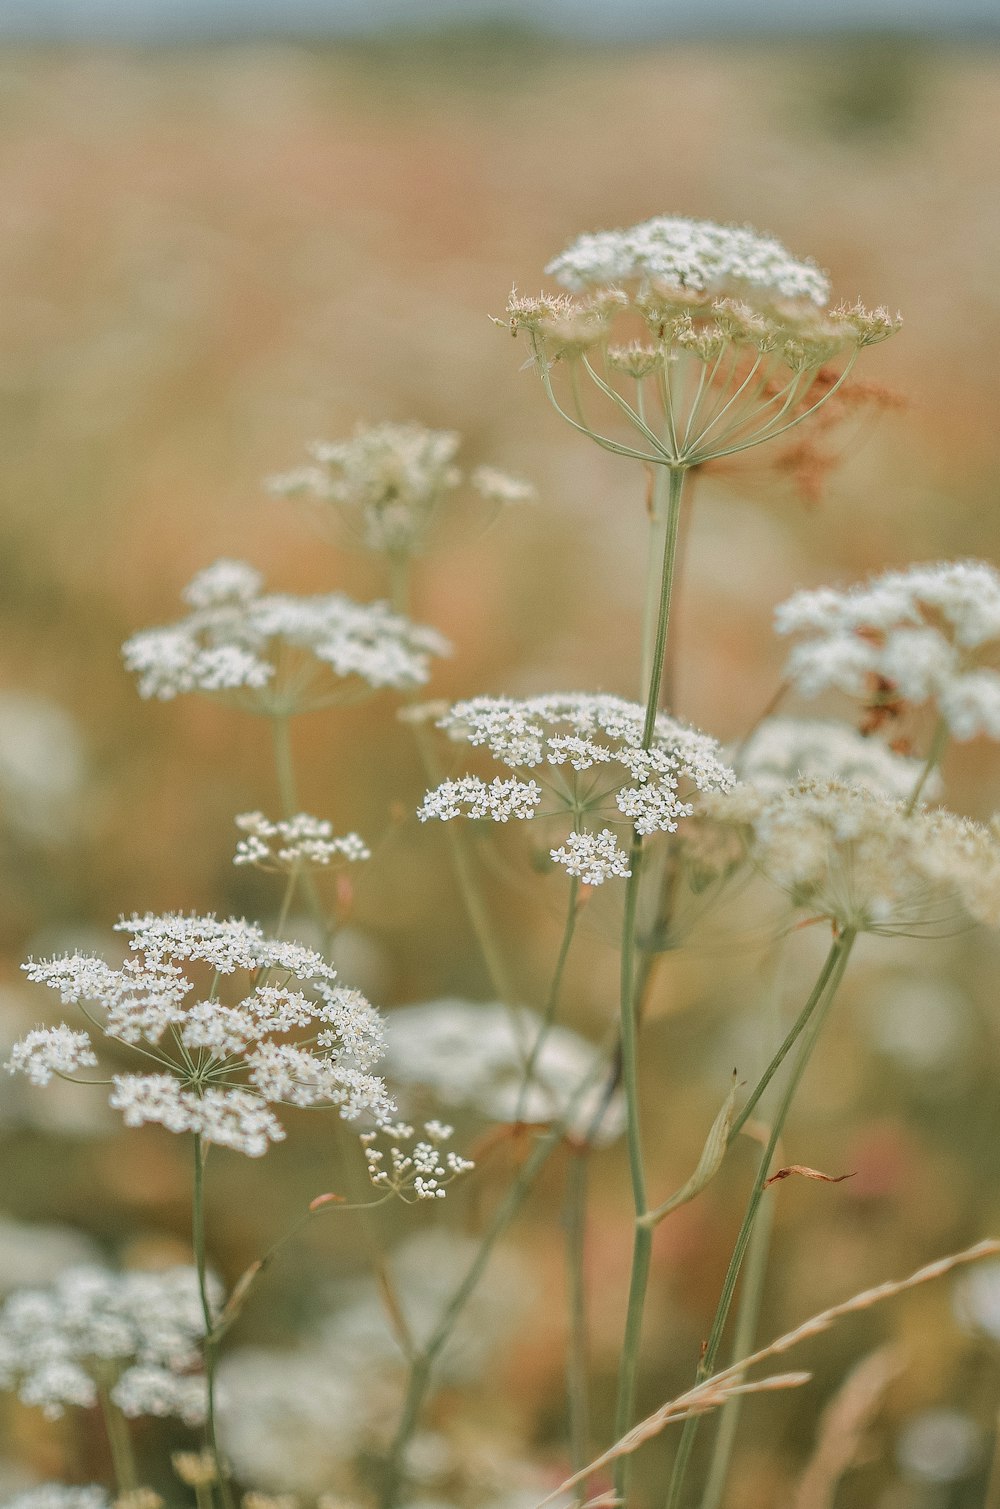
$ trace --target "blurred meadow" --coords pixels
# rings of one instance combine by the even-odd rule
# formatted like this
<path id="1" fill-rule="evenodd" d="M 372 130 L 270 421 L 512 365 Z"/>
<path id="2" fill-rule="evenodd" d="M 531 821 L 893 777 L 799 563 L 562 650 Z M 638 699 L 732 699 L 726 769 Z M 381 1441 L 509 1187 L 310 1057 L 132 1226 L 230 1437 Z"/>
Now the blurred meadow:
<path id="1" fill-rule="evenodd" d="M 799 443 L 699 477 L 675 624 L 675 712 L 726 742 L 739 738 L 775 695 L 785 649 L 771 632 L 772 608 L 798 587 L 850 580 L 913 560 L 998 556 L 1000 69 L 995 50 L 910 36 L 586 46 L 520 32 L 469 32 L 330 45 L 265 42 L 166 48 L 8 47 L 0 53 L 0 801 L 0 1035 L 9 1044 L 52 1007 L 18 972 L 23 958 L 78 946 L 115 950 L 110 924 L 122 911 L 196 910 L 268 918 L 278 907 L 272 880 L 232 865 L 234 812 L 277 809 L 269 746 L 255 719 L 200 699 L 143 704 L 121 666 L 120 643 L 137 629 L 176 618 L 183 584 L 220 555 L 253 563 L 274 590 L 384 595 L 386 582 L 303 504 L 267 493 L 263 479 L 301 464 L 308 441 L 346 437 L 359 421 L 412 420 L 461 434 L 460 465 L 496 464 L 535 483 L 539 502 L 510 509 L 488 527 L 454 509 L 419 569 L 412 611 L 455 644 L 427 691 L 436 698 L 581 687 L 633 696 L 646 531 L 644 475 L 575 436 L 547 407 L 523 346 L 492 324 L 512 286 L 536 293 L 545 263 L 577 233 L 669 212 L 759 226 L 828 269 L 838 295 L 903 311 L 903 333 L 867 357 L 868 398 Z M 839 1185 L 790 1181 L 776 1191 L 775 1241 L 760 1335 L 766 1339 L 823 1306 L 1000 1229 L 1000 1028 L 997 941 L 982 931 L 938 943 L 863 940 L 787 1134 L 788 1159 L 855 1177 Z M 994 1278 L 995 1337 L 962 1322 L 950 1280 L 859 1318 L 802 1349 L 810 1387 L 746 1403 L 726 1509 L 823 1509 L 791 1498 L 822 1410 L 857 1358 L 884 1339 L 904 1342 L 908 1359 L 886 1391 L 837 1509 L 965 1509 L 982 1504 L 1000 1398 L 1000 1278 Z M 381 1007 L 491 994 L 435 825 L 415 821 L 424 777 L 392 697 L 312 715 L 295 724 L 303 806 L 368 839 L 374 859 L 338 893 L 337 968 Z M 1 1105 L 0 1288 L 40 1277 L 77 1247 L 129 1263 L 189 1260 L 188 1152 L 158 1127 L 129 1132 L 70 1085 L 45 1094 L 5 1078 Z M 777 964 L 762 933 L 700 936 L 659 966 L 641 1072 L 652 1096 L 647 1133 L 668 1189 L 689 1175 L 735 1063 L 743 1079 L 767 1061 L 778 967 L 793 1001 L 809 986 L 824 944 L 806 929 Z M 487 1357 L 472 1387 L 443 1389 L 432 1418 L 474 1461 L 533 1460 L 551 1488 L 564 1476 L 562 1254 L 550 1234 L 571 1153 L 558 1154 L 504 1245 L 476 1322 Z M 686 1386 L 713 1311 L 754 1151 L 739 1146 L 713 1185 L 657 1233 L 642 1411 Z M 344 1137 L 305 1118 L 264 1163 L 220 1153 L 209 1192 L 212 1260 L 230 1283 L 323 1191 L 345 1189 Z M 371 1231 L 333 1213 L 284 1250 L 226 1344 L 287 1349 L 318 1334 L 324 1312 L 369 1282 Z M 588 1254 L 595 1409 L 607 1440 L 629 1259 L 624 1152 L 595 1152 Z M 484 875 L 524 1001 L 539 1005 L 560 935 L 556 901 L 507 846 Z M 615 1013 L 614 903 L 594 896 L 568 976 L 566 1019 L 596 1041 Z M 105 1470 L 94 1445 L 5 1400 L 6 1472 L 88 1481 Z M 519 1153 L 502 1144 L 440 1209 L 379 1213 L 379 1242 L 476 1232 Z M 973 740 L 948 755 L 944 776 L 962 812 L 981 819 L 1000 807 L 996 746 Z M 671 1443 L 650 1450 L 639 1484 L 652 1505 Z M 430 1464 L 426 1500 L 449 1501 Z"/>

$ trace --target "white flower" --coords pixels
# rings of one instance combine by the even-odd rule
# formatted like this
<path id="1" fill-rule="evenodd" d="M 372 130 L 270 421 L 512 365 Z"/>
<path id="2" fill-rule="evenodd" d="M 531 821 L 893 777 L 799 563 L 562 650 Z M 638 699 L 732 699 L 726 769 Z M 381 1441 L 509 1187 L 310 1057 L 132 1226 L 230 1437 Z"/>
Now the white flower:
<path id="1" fill-rule="evenodd" d="M 813 696 L 832 688 L 860 698 L 894 698 L 917 704 L 932 703 L 956 739 L 965 740 L 981 735 L 1000 739 L 1000 671 L 991 662 L 1000 643 L 1000 573 L 986 563 L 972 561 L 921 565 L 887 573 L 845 590 L 826 587 L 798 593 L 776 610 L 777 632 L 801 636 L 788 658 L 787 675 L 804 695 Z"/>
<path id="2" fill-rule="evenodd" d="M 66 1269 L 49 1289 L 21 1289 L 10 1295 L 0 1310 L 0 1384 L 16 1391 L 23 1402 L 40 1407 L 49 1418 L 59 1417 L 67 1405 L 89 1408 L 97 1402 L 96 1368 L 105 1380 L 109 1366 L 117 1373 L 111 1394 L 126 1414 L 172 1415 L 194 1424 L 204 1418 L 206 1384 L 197 1371 L 205 1322 L 194 1268 L 118 1273 L 92 1265 Z M 219 1301 L 218 1285 L 212 1280 L 213 1304 Z"/>
<path id="3" fill-rule="evenodd" d="M 399 557 L 420 550 L 446 498 L 462 484 L 463 474 L 454 463 L 460 438 L 452 432 L 434 431 L 417 424 L 385 423 L 369 427 L 359 426 L 348 441 L 316 442 L 309 448 L 313 464 L 269 480 L 270 490 L 281 495 L 309 495 L 333 508 L 364 547 Z M 520 503 L 534 496 L 531 486 L 486 466 L 472 472 L 468 482 L 488 501 L 497 504 Z"/>
<path id="4" fill-rule="evenodd" d="M 450 646 L 435 630 L 413 624 L 383 603 L 361 605 L 340 594 L 312 597 L 261 593 L 261 576 L 243 563 L 223 561 L 199 573 L 184 591 L 193 611 L 179 623 L 134 634 L 122 648 L 126 667 L 138 676 L 140 696 L 168 700 L 184 692 L 239 693 L 238 701 L 252 711 L 281 713 L 321 706 L 356 695 L 359 682 L 373 689 L 415 687 L 428 679 L 430 656 L 447 654 Z"/>
<path id="5" fill-rule="evenodd" d="M 759 788 L 783 789 L 802 779 L 833 780 L 854 786 L 864 786 L 896 800 L 906 800 L 917 784 L 922 768 L 919 761 L 896 754 L 874 736 L 863 735 L 852 726 L 831 721 L 775 717 L 764 720 L 741 748 L 729 752 L 739 777 Z M 932 797 L 940 791 L 940 778 L 935 771 L 924 786 L 925 796 Z"/>
<path id="6" fill-rule="evenodd" d="M 35 1029 L 13 1047 L 7 1072 L 23 1072 L 32 1084 L 43 1086 L 49 1083 L 54 1074 L 73 1074 L 78 1068 L 96 1066 L 98 1062 L 87 1032 L 73 1030 L 65 1026 Z"/>
<path id="7" fill-rule="evenodd" d="M 6 1501 L 2 1509 L 108 1509 L 109 1499 L 107 1491 L 98 1485 L 72 1486 L 55 1483 L 47 1483 L 22 1491 Z"/>
<path id="8" fill-rule="evenodd" d="M 577 290 L 639 278 L 653 278 L 695 292 L 722 292 L 734 287 L 784 299 L 805 299 L 822 308 L 830 301 L 830 281 L 812 260 L 797 260 L 776 240 L 746 227 L 736 227 L 672 216 L 659 216 L 630 228 L 581 235 L 545 269 L 566 287 Z"/>
<path id="9" fill-rule="evenodd" d="M 369 1178 L 374 1187 L 395 1193 L 406 1202 L 445 1198 L 447 1186 L 462 1174 L 474 1170 L 475 1164 L 452 1151 L 442 1152 L 442 1146 L 453 1136 L 453 1128 L 434 1120 L 424 1125 L 426 1140 L 416 1140 L 415 1128 L 402 1122 L 386 1125 L 377 1132 L 363 1133 L 361 1137 Z M 379 1146 L 380 1139 L 385 1139 L 387 1146 Z"/>
<path id="10" fill-rule="evenodd" d="M 623 1104 L 617 1091 L 600 1115 L 607 1079 L 600 1074 L 598 1049 L 567 1027 L 553 1026 L 543 1034 L 541 1017 L 524 1007 L 513 1011 L 497 1003 L 472 1003 L 453 998 L 395 1009 L 387 1017 L 386 1074 L 394 1084 L 432 1089 L 443 1107 L 470 1107 L 491 1120 L 545 1123 L 570 1115 L 569 1132 L 576 1137 L 590 1137 L 600 1145 L 615 1139 L 624 1127 Z M 529 1084 L 525 1085 L 526 1071 L 534 1046 L 537 1050 Z"/>
<path id="11" fill-rule="evenodd" d="M 552 859 L 563 866 L 569 875 L 581 878 L 586 885 L 595 886 L 612 877 L 629 878 L 628 854 L 619 847 L 615 834 L 607 828 L 598 833 L 573 832 L 568 835 L 564 846 L 550 851 Z"/>
<path id="12" fill-rule="evenodd" d="M 287 820 L 270 821 L 260 812 L 237 815 L 236 826 L 248 836 L 238 841 L 234 861 L 237 866 L 250 864 L 266 870 L 285 871 L 304 865 L 325 868 L 339 861 L 356 862 L 370 857 L 370 851 L 356 832 L 339 837 L 333 835 L 332 823 L 301 812 Z"/>
<path id="13" fill-rule="evenodd" d="M 625 826 L 638 835 L 675 831 L 678 821 L 693 811 L 679 789 L 709 791 L 729 788 L 736 778 L 723 762 L 716 742 L 660 713 L 655 720 L 650 748 L 643 747 L 645 710 L 638 704 L 605 694 L 562 694 L 520 699 L 482 697 L 456 704 L 437 721 L 451 739 L 486 749 L 495 761 L 532 779 L 494 777 L 491 784 L 472 774 L 448 780 L 427 794 L 417 813 L 422 820 L 466 816 L 504 822 L 514 818 L 597 815 L 607 824 Z M 628 876 L 627 858 L 609 825 L 596 832 L 579 830 L 574 820 L 574 831 L 550 849 L 551 857 L 571 874 L 583 875 L 591 885 L 612 876 Z"/>
<path id="14" fill-rule="evenodd" d="M 381 1080 L 370 1071 L 382 1055 L 383 1031 L 378 1013 L 359 992 L 335 985 L 335 972 L 320 955 L 298 943 L 269 940 L 259 927 L 244 920 L 172 914 L 125 918 L 117 928 L 131 936 L 132 952 L 119 969 L 87 954 L 26 964 L 28 977 L 57 989 L 65 1001 L 99 1007 L 105 1036 L 131 1047 L 147 1044 L 136 1072 L 114 1073 L 109 1102 L 132 1128 L 152 1123 L 257 1157 L 286 1134 L 271 1104 L 336 1107 L 345 1120 L 365 1115 L 385 1121 L 392 1109 Z M 66 1064 L 97 1063 L 88 1035 L 60 1027 L 35 1031 L 13 1048 L 9 1065 L 41 1084 Z M 219 992 L 222 979 L 242 972 L 252 978 L 231 1003 Z M 195 989 L 198 966 L 206 977 L 209 992 Z M 286 1039 L 304 1029 L 311 1034 L 306 1042 Z M 150 1072 L 149 1058 L 159 1061 L 159 1071 Z M 196 965 L 189 978 L 180 967 Z"/>

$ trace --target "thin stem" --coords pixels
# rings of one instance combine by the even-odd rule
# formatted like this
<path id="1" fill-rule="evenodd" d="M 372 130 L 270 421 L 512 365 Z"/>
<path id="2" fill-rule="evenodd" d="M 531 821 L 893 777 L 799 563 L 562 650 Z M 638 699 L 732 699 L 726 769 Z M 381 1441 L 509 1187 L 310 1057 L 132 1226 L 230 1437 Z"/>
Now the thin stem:
<path id="1" fill-rule="evenodd" d="M 642 641 L 640 671 L 640 696 L 645 698 L 650 684 L 659 595 L 661 588 L 662 562 L 668 519 L 664 496 L 668 480 L 663 467 L 656 467 L 652 483 L 649 516 L 649 531 L 645 590 L 642 621 Z"/>
<path id="2" fill-rule="evenodd" d="M 837 938 L 831 951 L 835 959 L 818 1007 L 813 1014 L 805 1032 L 785 1090 L 776 1112 L 768 1144 L 760 1161 L 743 1220 L 730 1261 L 712 1326 L 696 1373 L 696 1383 L 712 1374 L 748 1245 L 750 1241 L 776 1149 L 794 1098 L 846 968 L 856 936 L 853 930 L 847 929 Z M 665 1509 L 678 1509 L 693 1448 L 700 1422 L 696 1416 L 685 1423 L 674 1464 Z"/>
<path id="3" fill-rule="evenodd" d="M 774 1218 L 774 1201 L 763 1201 L 748 1247 L 735 1324 L 732 1355 L 734 1362 L 750 1354 L 754 1347 L 767 1269 Z M 741 1395 L 732 1395 L 722 1407 L 704 1492 L 698 1509 L 719 1509 L 727 1480 L 744 1400 Z"/>
<path id="4" fill-rule="evenodd" d="M 139 1481 L 130 1433 L 125 1419 L 112 1401 L 107 1383 L 101 1381 L 98 1385 L 98 1398 L 104 1423 L 119 1496 L 132 1492 L 139 1486 Z"/>
<path id="5" fill-rule="evenodd" d="M 561 942 L 541 1024 L 530 1049 L 516 1106 L 515 1121 L 520 1122 L 523 1118 L 525 1105 L 542 1049 L 554 1023 L 558 1006 L 565 967 L 573 939 L 579 908 L 580 879 L 574 876 L 570 879 L 567 912 Z"/>
<path id="6" fill-rule="evenodd" d="M 300 811 L 295 778 L 289 714 L 275 714 L 269 720 L 271 725 L 275 768 L 283 817 L 288 822 Z M 311 914 L 320 933 L 324 953 L 328 953 L 332 930 L 328 914 L 324 906 L 314 877 L 308 866 L 304 864 L 295 878 L 299 880 Z M 291 895 L 286 892 L 286 902 L 290 905 Z"/>
<path id="7" fill-rule="evenodd" d="M 574 1472 L 580 1471 L 591 1458 L 590 1437 L 589 1359 L 586 1277 L 585 1271 L 586 1221 L 589 1145 L 570 1148 L 564 1217 L 566 1244 L 569 1325 L 566 1371 L 570 1460 Z M 580 1501 L 586 1497 L 581 1484 Z"/>
<path id="8" fill-rule="evenodd" d="M 202 1142 L 201 1135 L 194 1133 L 194 1161 L 192 1231 L 198 1283 L 205 1333 L 202 1347 L 205 1373 L 207 1402 L 205 1428 L 205 1443 L 213 1458 L 224 1509 L 233 1509 L 233 1499 L 227 1471 L 220 1454 L 217 1439 L 215 1403 L 215 1380 L 217 1349 L 217 1340 L 214 1334 L 214 1322 L 207 1283 L 205 1224 L 204 1174 L 208 1148 Z"/>
<path id="9" fill-rule="evenodd" d="M 647 1205 L 640 1119 L 635 982 L 636 923 L 643 858 L 642 837 L 636 833 L 630 851 L 630 876 L 626 882 L 620 966 L 620 1030 L 622 1083 L 626 1104 L 626 1134 L 635 1219 L 631 1275 L 619 1376 L 616 1415 L 616 1438 L 624 1435 L 632 1423 L 638 1370 L 643 1312 L 652 1250 L 652 1231 L 641 1224 Z M 667 636 L 682 493 L 686 474 L 682 468 L 670 471 L 667 526 L 662 559 L 659 603 L 641 746 L 648 751 L 653 741 Z M 615 1486 L 618 1496 L 625 1500 L 631 1459 L 624 1457 L 616 1464 Z"/>
<path id="10" fill-rule="evenodd" d="M 906 805 L 905 811 L 907 815 L 911 815 L 915 809 L 924 788 L 931 775 L 940 762 L 949 738 L 949 727 L 944 718 L 939 718 L 933 734 L 927 759 Z"/>

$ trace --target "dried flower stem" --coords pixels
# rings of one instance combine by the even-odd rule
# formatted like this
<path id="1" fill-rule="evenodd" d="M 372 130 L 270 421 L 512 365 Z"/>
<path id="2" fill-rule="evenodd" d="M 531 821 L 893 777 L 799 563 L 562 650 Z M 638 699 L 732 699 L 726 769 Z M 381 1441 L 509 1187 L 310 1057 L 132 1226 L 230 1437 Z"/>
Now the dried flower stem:
<path id="1" fill-rule="evenodd" d="M 635 963 L 637 910 L 642 871 L 643 845 L 641 836 L 635 833 L 630 854 L 630 876 L 626 883 L 621 952 L 620 995 L 620 1021 L 622 1082 L 626 1100 L 628 1156 L 635 1217 L 632 1263 L 616 1405 L 616 1435 L 621 1436 L 629 1427 L 633 1413 L 640 1352 L 642 1321 L 652 1247 L 652 1230 L 641 1222 L 648 1209 L 647 1203 L 639 1105 Z M 658 707 L 668 627 L 685 469 L 670 469 L 666 529 L 664 534 L 657 618 L 651 656 L 642 744 L 646 750 L 651 746 Z M 628 1462 L 616 1474 L 616 1491 L 625 1499 Z"/>
<path id="2" fill-rule="evenodd" d="M 854 931 L 846 930 L 835 938 L 820 977 L 824 983 L 818 991 L 815 987 L 810 1000 L 815 999 L 815 1007 L 800 1014 L 799 1022 L 805 1021 L 797 1057 L 775 1116 L 766 1150 L 760 1161 L 741 1227 L 738 1234 L 707 1343 L 697 1371 L 696 1386 L 712 1374 L 743 1263 L 756 1221 L 775 1151 L 796 1093 L 846 968 L 856 936 Z M 679 1444 L 666 1500 L 666 1509 L 678 1509 L 699 1422 L 694 1416 L 686 1422 Z"/>
<path id="3" fill-rule="evenodd" d="M 198 1133 L 193 1136 L 194 1152 L 194 1166 L 192 1212 L 192 1235 L 205 1332 L 202 1346 L 206 1384 L 207 1408 L 205 1426 L 205 1444 L 215 1463 L 217 1481 L 224 1509 L 235 1509 L 227 1470 L 220 1453 L 217 1440 L 215 1408 L 215 1379 L 217 1352 L 217 1338 L 214 1332 L 214 1319 L 208 1294 L 205 1228 L 204 1175 L 208 1149 Z"/>

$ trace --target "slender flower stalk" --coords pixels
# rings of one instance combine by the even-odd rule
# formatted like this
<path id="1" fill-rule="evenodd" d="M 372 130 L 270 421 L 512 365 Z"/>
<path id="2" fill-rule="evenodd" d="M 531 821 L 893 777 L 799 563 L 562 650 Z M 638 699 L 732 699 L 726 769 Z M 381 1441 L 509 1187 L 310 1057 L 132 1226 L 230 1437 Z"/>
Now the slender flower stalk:
<path id="1" fill-rule="evenodd" d="M 629 859 L 631 873 L 626 883 L 620 964 L 620 1028 L 622 1083 L 626 1099 L 628 1156 L 635 1220 L 631 1274 L 620 1368 L 615 1423 L 616 1437 L 623 1435 L 632 1424 L 641 1342 L 642 1322 L 652 1249 L 652 1230 L 641 1223 L 648 1210 L 640 1120 L 635 973 L 637 911 L 643 859 L 643 838 L 635 832 Z M 651 653 L 643 732 L 643 748 L 650 748 L 656 721 L 668 628 L 677 540 L 685 472 L 681 468 L 670 470 L 666 531 L 664 535 L 658 608 Z M 625 1497 L 630 1463 L 625 1460 L 616 1465 L 616 1491 Z"/>
<path id="2" fill-rule="evenodd" d="M 124 1417 L 112 1400 L 109 1385 L 98 1382 L 97 1393 L 108 1441 L 117 1488 L 120 1495 L 134 1491 L 140 1485 L 130 1432 Z"/>
<path id="3" fill-rule="evenodd" d="M 826 982 L 805 1027 L 786 1087 L 776 1110 L 767 1146 L 759 1164 L 741 1227 L 737 1237 L 710 1332 L 697 1368 L 696 1385 L 712 1374 L 741 1271 L 771 1170 L 772 1161 L 794 1098 L 846 969 L 856 937 L 849 929 L 835 937 L 821 976 L 826 975 Z M 664 1509 L 678 1509 L 699 1424 L 696 1416 L 685 1423 L 674 1464 Z"/>
<path id="4" fill-rule="evenodd" d="M 217 1340 L 215 1333 L 216 1318 L 213 1313 L 208 1287 L 207 1272 L 205 1203 L 204 1185 L 208 1146 L 203 1144 L 199 1134 L 193 1136 L 194 1158 L 192 1200 L 192 1233 L 199 1292 L 204 1320 L 203 1356 L 206 1385 L 205 1445 L 214 1462 L 216 1478 L 224 1509 L 235 1509 L 227 1468 L 219 1449 L 216 1425 L 216 1390 Z"/>
<path id="5" fill-rule="evenodd" d="M 591 1453 L 588 1323 L 585 1257 L 586 1253 L 586 1221 L 590 1146 L 586 1144 L 570 1145 L 564 1209 L 569 1327 L 566 1366 L 566 1384 L 570 1459 L 574 1472 L 581 1470 L 590 1459 Z M 581 1485 L 579 1502 L 585 1498 Z"/>

